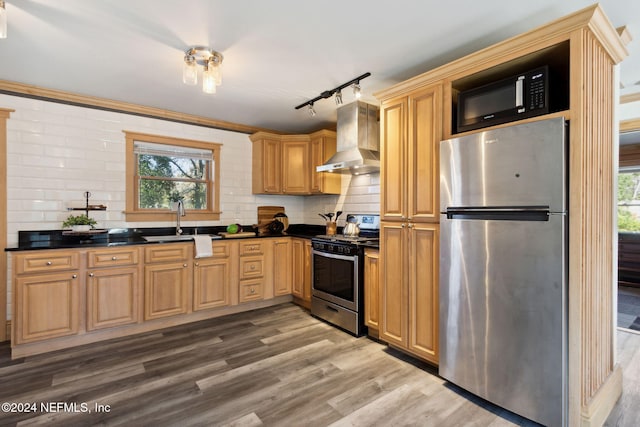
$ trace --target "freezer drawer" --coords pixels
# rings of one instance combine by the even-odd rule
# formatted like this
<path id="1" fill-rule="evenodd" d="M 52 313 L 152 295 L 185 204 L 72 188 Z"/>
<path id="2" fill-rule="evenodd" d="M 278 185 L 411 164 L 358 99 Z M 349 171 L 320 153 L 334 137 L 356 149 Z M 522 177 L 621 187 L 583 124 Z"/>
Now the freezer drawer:
<path id="1" fill-rule="evenodd" d="M 556 118 L 477 133 L 453 139 L 442 141 L 440 145 L 440 212 L 450 207 L 523 206 L 538 206 L 547 207 L 553 212 L 562 212 L 566 210 L 565 176 L 566 164 L 566 126 L 563 118 Z"/>
<path id="2" fill-rule="evenodd" d="M 549 215 L 547 221 L 532 220 L 524 221 L 513 220 L 447 219 L 447 215 L 441 215 L 440 284 L 440 375 L 467 390 L 512 411 L 545 425 L 563 425 L 564 410 L 566 399 L 566 292 L 567 281 L 565 241 L 566 237 L 566 215 Z"/>

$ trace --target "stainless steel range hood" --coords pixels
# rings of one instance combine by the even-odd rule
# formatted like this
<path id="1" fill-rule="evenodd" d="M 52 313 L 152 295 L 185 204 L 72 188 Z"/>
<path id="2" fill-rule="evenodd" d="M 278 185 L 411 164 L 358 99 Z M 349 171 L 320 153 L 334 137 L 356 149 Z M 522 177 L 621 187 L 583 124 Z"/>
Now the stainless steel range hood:
<path id="1" fill-rule="evenodd" d="M 357 101 L 338 108 L 337 113 L 337 153 L 322 165 L 316 168 L 317 172 L 330 172 L 360 175 L 358 174 L 378 173 L 380 168 L 378 107 L 361 101 Z"/>

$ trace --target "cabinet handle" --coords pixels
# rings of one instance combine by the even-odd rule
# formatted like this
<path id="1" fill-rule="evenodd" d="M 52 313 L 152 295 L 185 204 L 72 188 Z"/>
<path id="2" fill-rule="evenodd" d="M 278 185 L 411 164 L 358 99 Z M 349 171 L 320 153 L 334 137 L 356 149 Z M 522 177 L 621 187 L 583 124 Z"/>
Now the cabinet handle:
<path id="1" fill-rule="evenodd" d="M 256 266 L 255 265 L 251 265 L 250 268 L 251 270 L 255 270 Z"/>
<path id="2" fill-rule="evenodd" d="M 114 255 L 111 259 L 114 261 L 118 260 L 117 259 L 116 255 L 115 257 Z"/>
<path id="3" fill-rule="evenodd" d="M 412 217 L 410 216 L 408 217 L 407 218 L 408 221 L 412 221 Z"/>
<path id="4" fill-rule="evenodd" d="M 73 274 L 72 277 L 74 279 L 78 278 L 77 277 L 77 274 Z"/>
<path id="5" fill-rule="evenodd" d="M 46 264 L 47 265 L 49 266 L 53 264 L 52 261 L 47 261 Z"/>
<path id="6" fill-rule="evenodd" d="M 401 226 L 401 228 L 405 228 L 405 225 L 407 224 L 402 223 Z"/>
<path id="7" fill-rule="evenodd" d="M 200 265 L 199 264 L 197 261 L 195 264 L 196 267 Z"/>
<path id="8" fill-rule="evenodd" d="M 250 288 L 250 292 L 251 294 L 255 294 L 255 289 L 254 288 Z"/>
<path id="9" fill-rule="evenodd" d="M 94 277 L 94 273 L 89 273 L 89 277 Z"/>
<path id="10" fill-rule="evenodd" d="M 408 224 L 408 228 L 410 229 L 414 227 L 414 224 Z"/>
<path id="11" fill-rule="evenodd" d="M 182 265 L 184 266 L 182 267 L 185 267 L 186 269 L 187 265 L 186 263 Z"/>

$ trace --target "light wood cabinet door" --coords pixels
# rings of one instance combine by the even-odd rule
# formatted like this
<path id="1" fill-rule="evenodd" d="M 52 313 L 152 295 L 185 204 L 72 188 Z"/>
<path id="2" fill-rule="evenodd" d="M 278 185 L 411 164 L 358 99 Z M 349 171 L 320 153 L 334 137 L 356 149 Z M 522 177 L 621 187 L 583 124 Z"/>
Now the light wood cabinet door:
<path id="1" fill-rule="evenodd" d="M 231 272 L 231 263 L 228 257 L 217 258 L 213 257 L 194 260 L 193 291 L 193 311 L 226 306 L 230 304 Z"/>
<path id="2" fill-rule="evenodd" d="M 410 258 L 408 287 L 409 321 L 408 349 L 421 357 L 434 363 L 438 363 L 439 320 L 438 268 L 439 260 L 439 224 L 414 224 L 408 229 Z"/>
<path id="3" fill-rule="evenodd" d="M 401 221 L 406 220 L 407 211 L 406 200 L 406 186 L 407 172 L 406 168 L 407 132 L 407 97 L 402 97 L 383 102 L 381 112 L 381 171 L 380 175 L 381 205 L 381 220 L 392 221 Z"/>
<path id="4" fill-rule="evenodd" d="M 189 291 L 191 284 L 191 266 L 187 260 L 180 262 L 145 265 L 145 320 L 149 320 L 186 313 L 190 311 L 189 302 Z"/>
<path id="5" fill-rule="evenodd" d="M 439 222 L 439 144 L 442 138 L 442 85 L 435 85 L 411 94 L 408 98 L 408 136 L 407 157 L 405 170 L 408 174 L 406 179 L 407 187 L 404 193 L 407 197 L 407 220 L 415 222 Z"/>
<path id="6" fill-rule="evenodd" d="M 310 239 L 293 238 L 292 243 L 293 279 L 292 294 L 301 300 L 306 303 L 310 303 L 311 299 L 311 243 Z"/>
<path id="7" fill-rule="evenodd" d="M 253 141 L 252 158 L 253 158 L 252 185 L 253 194 L 270 193 L 276 194 L 282 191 L 281 185 L 282 167 L 281 163 L 282 157 L 280 139 L 261 138 Z"/>
<path id="8" fill-rule="evenodd" d="M 336 151 L 336 140 L 335 133 L 329 134 L 328 131 L 322 131 L 311 135 L 310 147 L 311 165 L 311 179 L 310 192 L 316 194 L 340 194 L 341 188 L 341 174 L 324 172 L 316 172 L 316 167 L 324 164 Z"/>
<path id="9" fill-rule="evenodd" d="M 291 241 L 288 237 L 287 239 L 274 239 L 273 244 L 273 271 L 274 293 L 275 296 L 292 294 L 292 286 L 293 270 Z"/>
<path id="10" fill-rule="evenodd" d="M 135 323 L 140 320 L 139 295 L 139 271 L 137 266 L 91 270 L 87 271 L 87 331 Z"/>
<path id="11" fill-rule="evenodd" d="M 305 141 L 282 141 L 282 192 L 286 194 L 310 194 L 310 165 L 309 144 Z"/>
<path id="12" fill-rule="evenodd" d="M 442 85 L 438 84 L 419 90 L 405 97 L 395 98 L 382 103 L 381 122 L 382 139 L 381 160 L 381 219 L 388 221 L 439 222 L 439 144 L 442 137 Z"/>
<path id="13" fill-rule="evenodd" d="M 382 281 L 380 293 L 380 339 L 394 345 L 406 348 L 408 343 L 408 299 L 406 279 L 407 275 L 407 260 L 406 227 L 404 223 L 382 222 L 380 233 L 380 264 L 381 272 L 380 277 Z"/>
<path id="14" fill-rule="evenodd" d="M 365 320 L 365 325 L 372 329 L 379 330 L 380 317 L 379 312 L 380 299 L 379 296 L 379 254 L 378 250 L 370 249 L 365 249 L 364 266 Z"/>
<path id="15" fill-rule="evenodd" d="M 14 319 L 15 324 L 14 333 L 15 344 L 21 344 L 46 339 L 77 334 L 79 330 L 79 321 L 81 281 L 78 270 L 68 271 L 49 274 L 27 275 L 15 278 L 14 287 L 16 294 L 15 298 Z"/>

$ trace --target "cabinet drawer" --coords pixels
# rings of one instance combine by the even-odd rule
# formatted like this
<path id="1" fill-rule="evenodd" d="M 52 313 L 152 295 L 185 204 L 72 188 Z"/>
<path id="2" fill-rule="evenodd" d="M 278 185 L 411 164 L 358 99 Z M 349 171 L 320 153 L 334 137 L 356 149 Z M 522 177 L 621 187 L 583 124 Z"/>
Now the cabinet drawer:
<path id="1" fill-rule="evenodd" d="M 250 301 L 263 299 L 263 293 L 264 287 L 261 279 L 255 279 L 253 280 L 246 280 L 240 282 L 239 296 L 239 300 L 241 303 Z"/>
<path id="2" fill-rule="evenodd" d="M 249 279 L 258 277 L 262 277 L 264 273 L 264 259 L 261 255 L 256 257 L 244 257 L 240 258 L 240 279 Z"/>
<path id="3" fill-rule="evenodd" d="M 17 255 L 15 264 L 16 274 L 30 273 L 51 272 L 67 270 L 78 269 L 80 264 L 80 255 L 78 251 L 45 251 L 21 255 Z"/>
<path id="4" fill-rule="evenodd" d="M 138 250 L 135 248 L 123 249 L 111 250 L 88 251 L 88 258 L 87 260 L 89 268 L 94 268 L 116 266 L 120 266 L 136 264 L 138 263 Z"/>
<path id="5" fill-rule="evenodd" d="M 213 255 L 211 256 L 215 257 L 224 258 L 229 257 L 230 253 L 230 245 L 227 243 L 213 243 L 212 250 Z"/>
<path id="6" fill-rule="evenodd" d="M 168 244 L 166 245 L 152 245 L 149 247 L 145 247 L 145 262 L 150 263 L 183 261 L 189 259 L 189 251 L 192 245 L 176 244 Z"/>
<path id="7" fill-rule="evenodd" d="M 261 241 L 252 240 L 240 242 L 240 255 L 249 255 L 264 254 L 264 248 L 265 242 Z"/>

